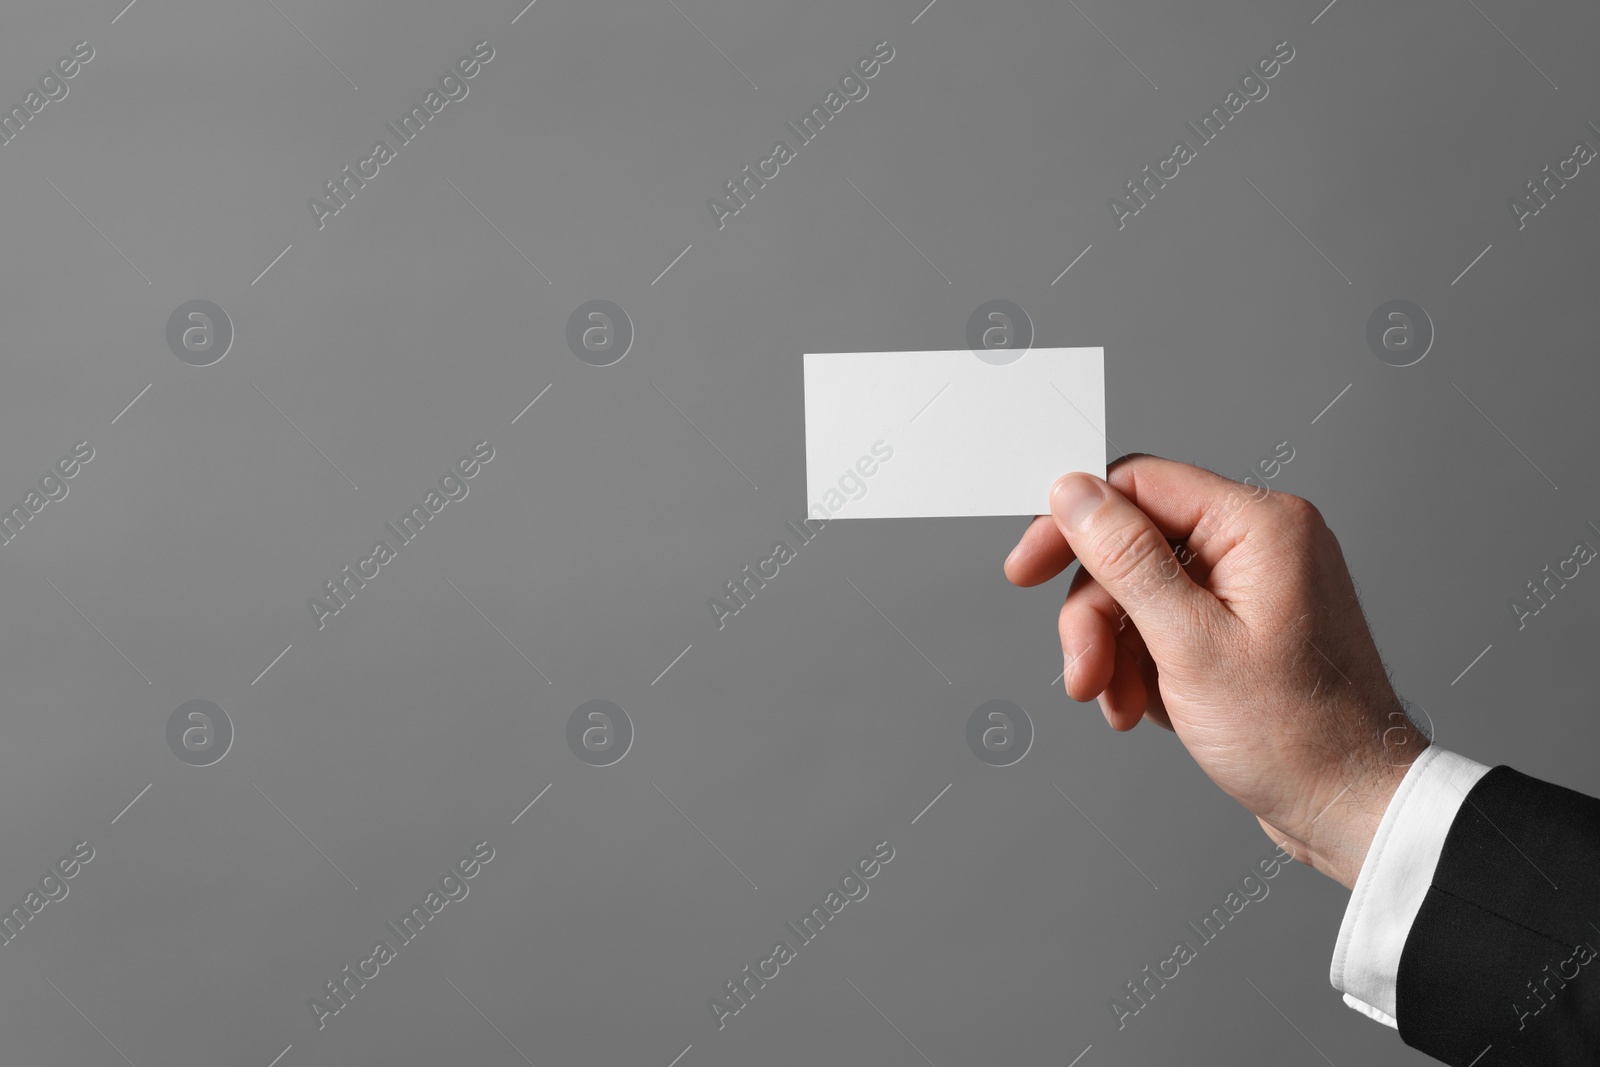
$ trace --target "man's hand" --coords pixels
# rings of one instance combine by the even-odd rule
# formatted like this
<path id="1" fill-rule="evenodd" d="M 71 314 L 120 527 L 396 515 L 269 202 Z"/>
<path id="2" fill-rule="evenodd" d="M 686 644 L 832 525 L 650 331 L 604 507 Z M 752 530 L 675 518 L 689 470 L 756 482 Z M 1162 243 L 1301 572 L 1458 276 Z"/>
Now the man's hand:
<path id="1" fill-rule="evenodd" d="M 1051 489 L 1051 515 L 1036 518 L 1005 562 L 1006 577 L 1019 586 L 1038 586 L 1080 560 L 1059 620 L 1067 692 L 1078 701 L 1098 697 L 1107 721 L 1117 730 L 1131 730 L 1144 716 L 1174 731 L 1207 775 L 1255 815 L 1271 838 L 1348 888 L 1353 886 L 1385 808 L 1409 765 L 1428 744 L 1394 693 L 1364 618 L 1338 543 L 1315 507 L 1300 497 L 1248 487 L 1201 468 L 1138 453 L 1111 464 L 1107 481 L 1082 473 L 1067 474 Z"/>

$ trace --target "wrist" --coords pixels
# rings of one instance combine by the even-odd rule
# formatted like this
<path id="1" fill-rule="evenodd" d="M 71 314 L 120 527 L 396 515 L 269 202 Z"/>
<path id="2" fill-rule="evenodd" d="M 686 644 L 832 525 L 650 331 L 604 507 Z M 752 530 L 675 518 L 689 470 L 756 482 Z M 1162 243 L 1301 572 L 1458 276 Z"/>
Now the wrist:
<path id="1" fill-rule="evenodd" d="M 1426 736 L 1413 728 L 1414 735 L 1403 748 L 1405 759 L 1393 759 L 1391 749 L 1370 760 L 1355 773 L 1347 775 L 1338 794 L 1312 822 L 1305 831 L 1306 852 L 1305 863 L 1349 889 L 1353 889 L 1386 811 L 1412 765 L 1430 743 Z"/>

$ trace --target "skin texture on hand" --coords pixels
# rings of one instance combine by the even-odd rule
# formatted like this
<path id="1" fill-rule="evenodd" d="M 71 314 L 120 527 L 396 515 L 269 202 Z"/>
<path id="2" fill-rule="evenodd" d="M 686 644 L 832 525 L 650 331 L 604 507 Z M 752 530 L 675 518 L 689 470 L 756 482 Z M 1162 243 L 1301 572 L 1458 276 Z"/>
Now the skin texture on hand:
<path id="1" fill-rule="evenodd" d="M 1106 481 L 1081 472 L 1065 475 L 1050 492 L 1052 515 L 1036 518 L 1005 562 L 1005 574 L 1017 586 L 1039 586 L 1079 560 L 1058 621 L 1069 695 L 1080 702 L 1098 697 L 1108 724 L 1128 731 L 1146 718 L 1174 732 L 1209 778 L 1258 818 L 1263 830 L 1295 856 L 1348 887 L 1353 886 L 1383 813 L 1407 769 L 1428 744 L 1393 690 L 1366 622 L 1338 542 L 1315 507 L 1300 497 L 1234 482 L 1203 468 L 1137 453 L 1112 463 Z"/>

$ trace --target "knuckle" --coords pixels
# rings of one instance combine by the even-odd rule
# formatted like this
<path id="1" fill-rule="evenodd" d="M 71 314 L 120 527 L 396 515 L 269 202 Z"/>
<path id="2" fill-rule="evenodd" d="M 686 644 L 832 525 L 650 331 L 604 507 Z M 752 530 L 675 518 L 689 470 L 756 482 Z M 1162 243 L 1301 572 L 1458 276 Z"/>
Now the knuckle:
<path id="1" fill-rule="evenodd" d="M 1136 583 L 1145 578 L 1154 578 L 1164 558 L 1172 554 L 1166 540 L 1156 528 L 1148 523 L 1129 524 L 1112 529 L 1100 539 L 1100 575 L 1104 581 L 1118 586 Z"/>
<path id="2" fill-rule="evenodd" d="M 1281 492 L 1278 496 L 1278 510 L 1289 533 L 1307 537 L 1316 536 L 1327 529 L 1326 523 L 1319 509 L 1306 498 Z"/>

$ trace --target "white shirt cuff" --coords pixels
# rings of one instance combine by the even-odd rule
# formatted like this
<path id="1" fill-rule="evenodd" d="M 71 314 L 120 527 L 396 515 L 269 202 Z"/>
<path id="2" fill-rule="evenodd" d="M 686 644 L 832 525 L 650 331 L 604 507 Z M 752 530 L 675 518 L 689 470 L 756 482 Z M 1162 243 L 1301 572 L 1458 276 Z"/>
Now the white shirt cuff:
<path id="1" fill-rule="evenodd" d="M 1384 814 L 1357 879 L 1339 931 L 1329 976 L 1349 1006 L 1390 1027 L 1398 1028 L 1395 1010 L 1398 965 L 1408 934 L 1430 886 L 1447 834 L 1468 792 L 1490 768 L 1431 744 L 1408 770 Z"/>

